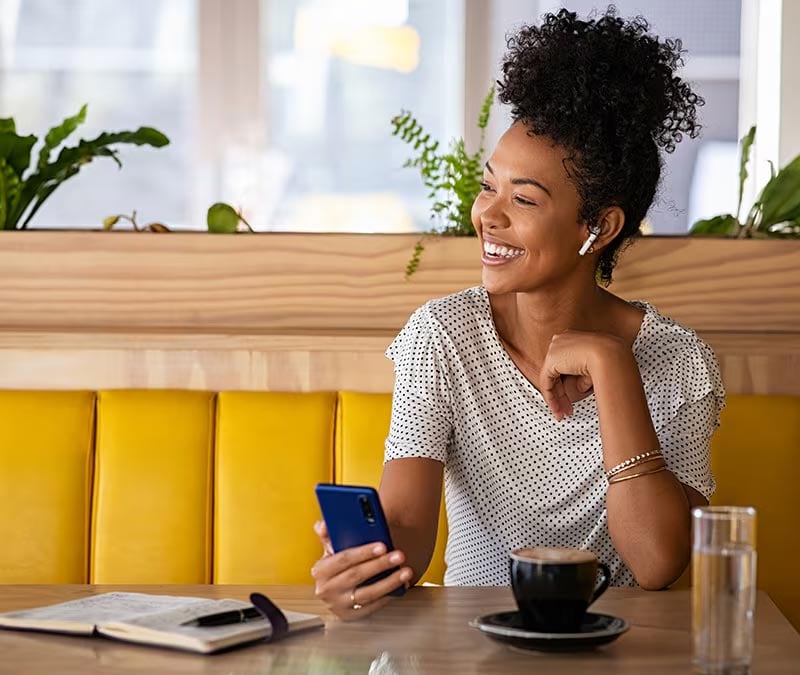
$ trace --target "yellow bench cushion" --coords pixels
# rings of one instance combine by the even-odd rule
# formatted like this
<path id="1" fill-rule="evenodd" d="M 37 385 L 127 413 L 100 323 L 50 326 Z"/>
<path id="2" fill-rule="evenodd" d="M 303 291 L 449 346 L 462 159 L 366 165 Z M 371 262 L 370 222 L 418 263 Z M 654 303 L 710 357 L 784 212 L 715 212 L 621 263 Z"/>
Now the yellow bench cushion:
<path id="1" fill-rule="evenodd" d="M 214 394 L 208 392 L 155 390 L 129 391 L 101 391 L 98 396 L 98 425 L 94 490 L 93 527 L 90 577 L 91 583 L 209 583 L 211 579 L 210 558 Z"/>
<path id="2" fill-rule="evenodd" d="M 221 583 L 311 584 L 310 568 L 321 555 L 321 546 L 311 526 L 320 516 L 313 490 L 317 482 L 331 482 L 333 475 L 333 459 L 332 454 L 336 398 L 335 393 L 224 392 L 219 395 L 218 404 L 215 488 L 214 582 Z"/>
<path id="3" fill-rule="evenodd" d="M 383 467 L 384 443 L 388 434 L 391 415 L 392 394 L 340 392 L 337 412 L 337 432 L 335 449 L 336 483 L 378 487 Z M 419 582 L 443 583 L 445 567 L 444 557 L 448 533 L 446 513 L 442 496 L 435 548 L 429 567 Z"/>
<path id="4" fill-rule="evenodd" d="M 758 585 L 765 590 L 794 625 L 800 629 L 800 578 L 796 554 L 800 512 L 800 397 L 776 396 L 738 395 L 728 397 L 728 404 L 722 415 L 721 424 L 712 441 L 712 467 L 717 483 L 717 491 L 711 500 L 713 504 L 751 506 L 757 508 Z"/>
<path id="5" fill-rule="evenodd" d="M 28 391 L 0 391 L 0 534 L 0 583 L 83 583 L 87 582 L 93 434 L 94 430 L 94 392 Z"/>

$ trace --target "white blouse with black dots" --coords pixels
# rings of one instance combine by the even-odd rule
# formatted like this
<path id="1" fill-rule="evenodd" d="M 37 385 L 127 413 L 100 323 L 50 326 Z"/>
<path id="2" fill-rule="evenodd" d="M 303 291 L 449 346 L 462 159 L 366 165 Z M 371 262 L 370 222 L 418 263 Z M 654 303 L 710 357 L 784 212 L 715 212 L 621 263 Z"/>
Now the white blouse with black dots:
<path id="1" fill-rule="evenodd" d="M 449 585 L 508 585 L 508 551 L 525 546 L 563 546 L 589 549 L 611 568 L 613 585 L 636 585 L 635 579 L 616 552 L 609 534 L 605 500 L 607 488 L 594 394 L 573 404 L 574 415 L 558 423 L 538 390 L 528 381 L 503 348 L 496 333 L 487 291 L 480 286 L 426 303 L 414 313 L 385 353 L 395 364 L 395 383 L 390 430 L 386 443 L 385 461 L 414 457 L 433 458 L 445 466 L 445 495 L 449 527 L 445 581 Z M 694 332 L 661 315 L 649 303 L 633 302 L 646 312 L 633 347 L 655 429 L 668 467 L 682 483 L 709 497 L 716 487 L 709 468 L 709 439 L 717 426 L 725 395 L 714 353 Z"/>

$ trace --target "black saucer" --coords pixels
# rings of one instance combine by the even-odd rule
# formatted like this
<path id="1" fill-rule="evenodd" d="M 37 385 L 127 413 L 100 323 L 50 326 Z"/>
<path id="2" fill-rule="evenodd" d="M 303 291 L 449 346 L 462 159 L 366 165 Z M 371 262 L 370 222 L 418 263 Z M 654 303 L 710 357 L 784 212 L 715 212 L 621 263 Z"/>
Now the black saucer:
<path id="1" fill-rule="evenodd" d="M 533 631 L 524 627 L 519 611 L 507 611 L 477 617 L 468 624 L 483 632 L 491 638 L 523 649 L 545 651 L 575 651 L 593 648 L 613 641 L 629 629 L 628 621 L 609 615 L 587 612 L 578 631 L 573 633 L 546 633 Z"/>

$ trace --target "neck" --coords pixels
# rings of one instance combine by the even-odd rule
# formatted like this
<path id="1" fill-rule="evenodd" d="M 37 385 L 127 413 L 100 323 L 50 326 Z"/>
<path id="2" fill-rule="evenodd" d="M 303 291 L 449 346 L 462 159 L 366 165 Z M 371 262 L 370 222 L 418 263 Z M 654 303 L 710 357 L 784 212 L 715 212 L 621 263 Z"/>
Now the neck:
<path id="1" fill-rule="evenodd" d="M 505 343 L 534 362 L 542 362 L 553 336 L 569 329 L 587 331 L 603 330 L 605 325 L 604 318 L 609 293 L 593 284 L 577 293 L 549 292 L 545 290 L 504 294 L 490 297 L 494 320 L 498 334 Z"/>

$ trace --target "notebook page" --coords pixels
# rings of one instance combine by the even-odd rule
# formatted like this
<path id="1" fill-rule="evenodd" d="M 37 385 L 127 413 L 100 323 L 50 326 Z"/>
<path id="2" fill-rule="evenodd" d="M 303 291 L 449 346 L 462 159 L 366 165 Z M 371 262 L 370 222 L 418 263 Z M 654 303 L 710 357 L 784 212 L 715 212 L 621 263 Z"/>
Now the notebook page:
<path id="1" fill-rule="evenodd" d="M 22 622 L 28 625 L 42 624 L 43 629 L 51 622 L 94 625 L 110 621 L 126 621 L 135 617 L 180 608 L 186 608 L 199 605 L 208 605 L 209 599 L 174 596 L 168 596 L 120 592 L 111 592 L 48 606 L 10 612 L 0 615 L 0 624 L 11 625 Z"/>

